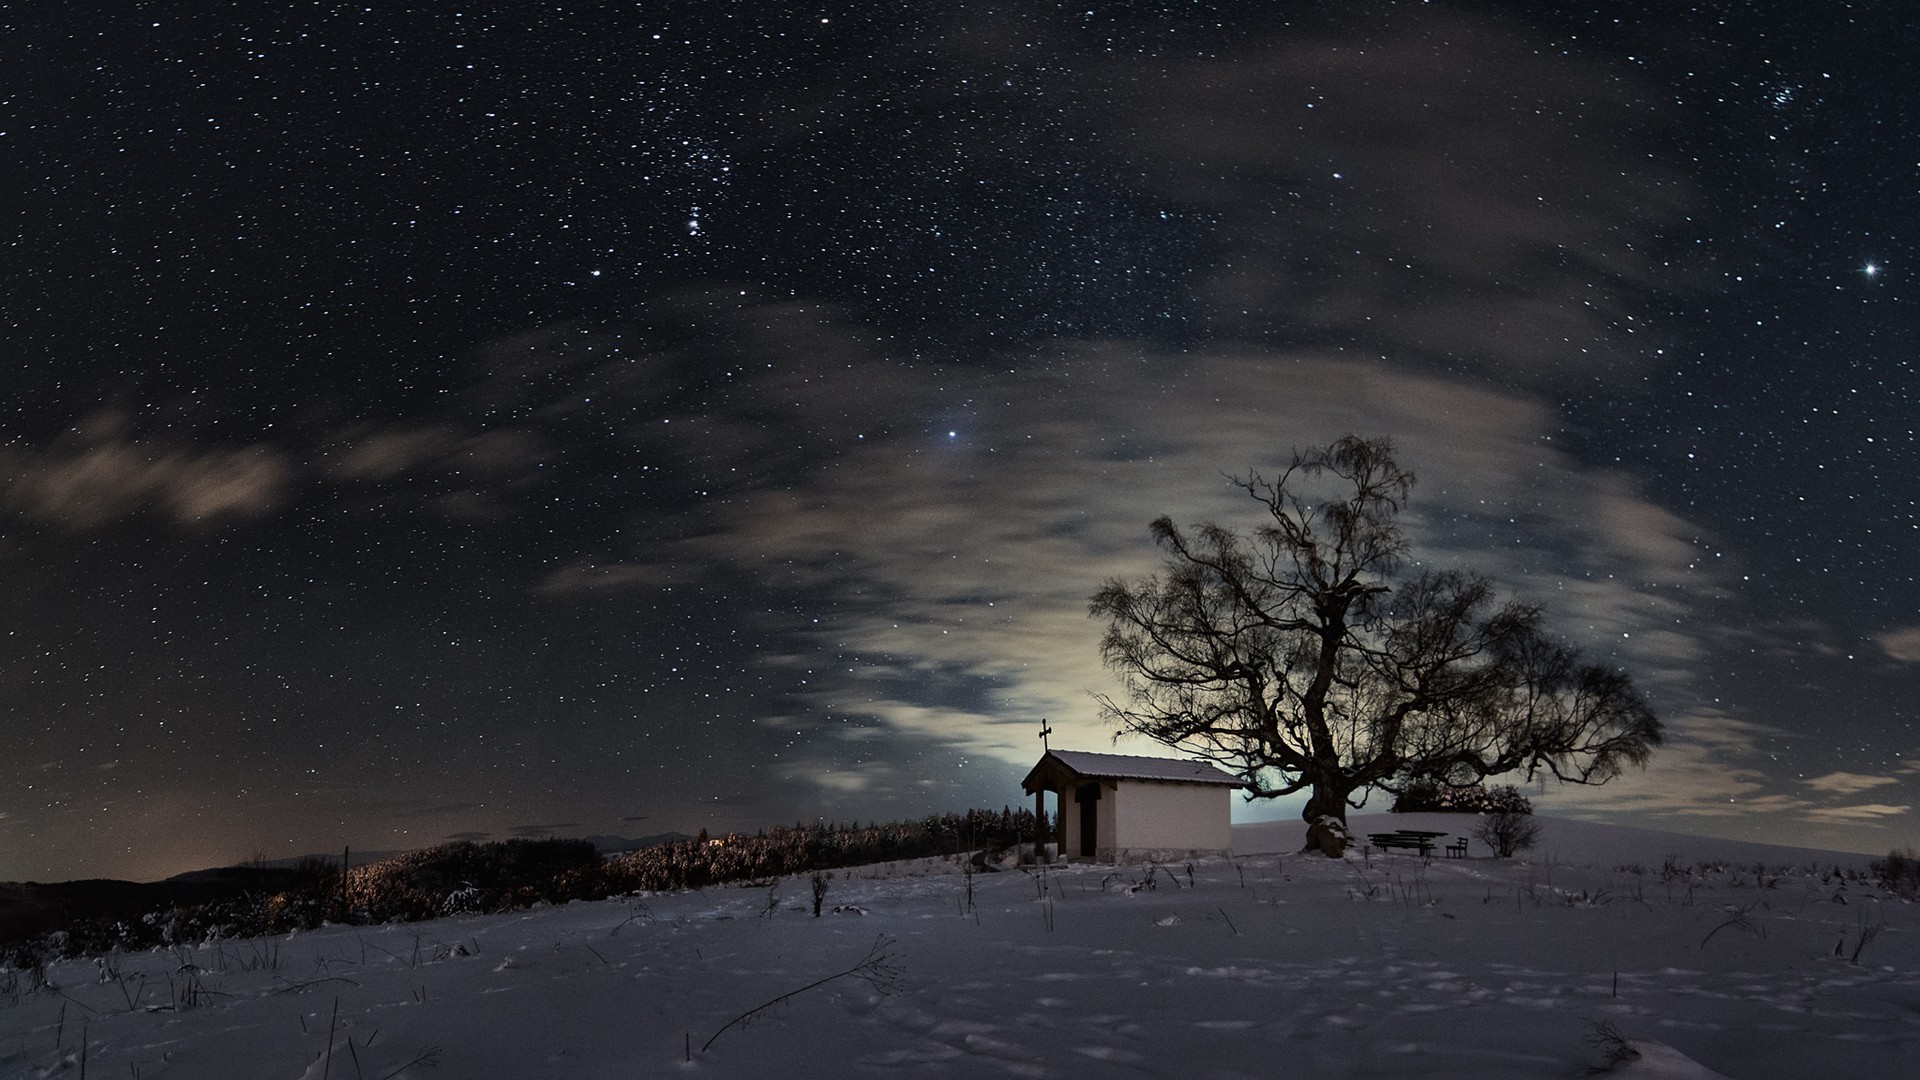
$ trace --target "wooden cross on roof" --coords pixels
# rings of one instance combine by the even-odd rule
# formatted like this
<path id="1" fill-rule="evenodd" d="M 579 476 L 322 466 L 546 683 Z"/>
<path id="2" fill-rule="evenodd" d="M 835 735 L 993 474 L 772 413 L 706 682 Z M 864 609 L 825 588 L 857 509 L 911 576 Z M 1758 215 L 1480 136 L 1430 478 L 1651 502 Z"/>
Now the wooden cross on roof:
<path id="1" fill-rule="evenodd" d="M 1047 752 L 1051 749 L 1048 745 L 1048 736 L 1052 733 L 1052 729 L 1045 718 L 1041 718 L 1041 728 L 1039 735 L 1043 743 L 1043 753 Z"/>

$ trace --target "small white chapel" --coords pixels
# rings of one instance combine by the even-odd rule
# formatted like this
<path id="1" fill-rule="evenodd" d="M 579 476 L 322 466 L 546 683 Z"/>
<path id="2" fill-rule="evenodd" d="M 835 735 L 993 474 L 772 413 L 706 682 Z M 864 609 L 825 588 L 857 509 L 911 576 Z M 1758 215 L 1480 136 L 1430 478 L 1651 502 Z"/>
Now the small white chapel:
<path id="1" fill-rule="evenodd" d="M 1035 797 L 1036 813 L 1044 813 L 1046 792 L 1055 793 L 1059 834 L 1055 838 L 1061 858 L 1078 861 L 1111 862 L 1163 861 L 1231 853 L 1230 809 L 1232 793 L 1245 782 L 1207 762 L 1049 749 L 1023 780 L 1023 791 Z"/>

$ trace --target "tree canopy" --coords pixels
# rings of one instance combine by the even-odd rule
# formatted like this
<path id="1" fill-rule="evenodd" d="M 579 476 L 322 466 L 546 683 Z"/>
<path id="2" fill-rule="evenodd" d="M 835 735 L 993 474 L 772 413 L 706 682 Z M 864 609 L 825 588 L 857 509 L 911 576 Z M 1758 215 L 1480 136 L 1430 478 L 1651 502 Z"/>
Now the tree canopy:
<path id="1" fill-rule="evenodd" d="M 1308 790 L 1304 819 L 1339 821 L 1374 788 L 1393 791 L 1418 780 L 1466 786 L 1514 770 L 1580 784 L 1604 783 L 1629 764 L 1644 765 L 1663 736 L 1660 722 L 1624 672 L 1584 661 L 1574 649 L 1548 636 L 1538 607 L 1500 596 L 1484 576 L 1459 570 L 1405 572 L 1410 545 L 1397 520 L 1413 488 L 1415 475 L 1399 466 L 1390 440 L 1348 435 L 1326 447 L 1295 452 L 1291 465 L 1276 480 L 1254 475 L 1233 480 L 1262 508 L 1262 521 L 1248 534 L 1207 522 L 1188 533 L 1163 516 L 1150 529 L 1166 557 L 1163 572 L 1137 581 L 1109 580 L 1091 599 L 1091 616 L 1106 621 L 1102 658 L 1125 684 L 1121 696 L 1101 698 L 1104 714 L 1121 727 L 1226 766 L 1247 781 L 1249 797 L 1272 798 Z"/>

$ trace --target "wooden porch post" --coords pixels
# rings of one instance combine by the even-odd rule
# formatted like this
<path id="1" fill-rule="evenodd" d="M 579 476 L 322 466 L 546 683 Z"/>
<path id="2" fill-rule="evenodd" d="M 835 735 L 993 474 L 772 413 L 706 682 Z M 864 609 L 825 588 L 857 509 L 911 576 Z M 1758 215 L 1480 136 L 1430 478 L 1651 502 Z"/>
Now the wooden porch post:
<path id="1" fill-rule="evenodd" d="M 1045 850 L 1047 839 L 1047 831 L 1044 812 L 1044 797 L 1046 789 L 1043 787 L 1036 790 L 1035 795 L 1036 803 L 1035 807 L 1034 858 L 1036 864 L 1048 862 Z"/>

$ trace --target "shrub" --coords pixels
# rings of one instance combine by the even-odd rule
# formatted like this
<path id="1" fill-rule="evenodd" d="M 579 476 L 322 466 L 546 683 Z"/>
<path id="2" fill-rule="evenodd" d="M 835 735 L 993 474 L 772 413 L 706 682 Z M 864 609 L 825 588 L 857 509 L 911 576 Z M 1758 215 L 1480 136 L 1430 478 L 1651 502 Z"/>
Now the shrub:
<path id="1" fill-rule="evenodd" d="M 457 911 L 488 912 L 529 905 L 538 901 L 559 902 L 582 897 L 568 894 L 561 884 L 590 885 L 594 878 L 576 874 L 602 861 L 590 843 L 583 840 L 515 840 L 482 844 L 462 841 L 416 851 L 350 870 L 337 901 L 347 918 L 375 921 L 415 921 Z"/>
<path id="2" fill-rule="evenodd" d="M 22 989 L 30 993 L 49 987 L 46 970 L 49 962 L 57 954 L 44 943 L 33 941 L 14 943 L 0 949 L 0 971 L 17 975 L 17 979 L 9 980 L 9 986 L 17 992 Z"/>
<path id="3" fill-rule="evenodd" d="M 1542 824 L 1528 813 L 1506 811 L 1485 814 L 1473 827 L 1474 836 L 1490 847 L 1500 858 L 1510 858 L 1518 851 L 1533 847 L 1538 842 Z"/>
<path id="4" fill-rule="evenodd" d="M 1903 895 L 1920 893 L 1920 853 L 1910 847 L 1905 849 L 1893 849 L 1884 860 L 1875 860 L 1870 865 L 1870 869 L 1886 888 Z"/>

